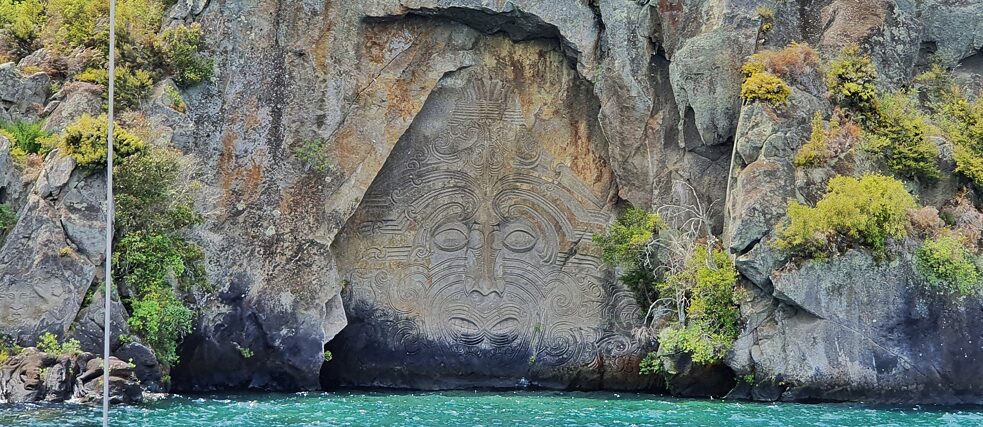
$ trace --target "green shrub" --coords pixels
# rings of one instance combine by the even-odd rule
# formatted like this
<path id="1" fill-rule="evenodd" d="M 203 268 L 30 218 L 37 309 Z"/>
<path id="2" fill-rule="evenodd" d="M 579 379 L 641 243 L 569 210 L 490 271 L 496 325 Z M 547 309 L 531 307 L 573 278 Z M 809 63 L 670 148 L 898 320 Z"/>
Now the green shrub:
<path id="1" fill-rule="evenodd" d="M 50 332 L 44 332 L 39 339 L 36 346 L 42 352 L 55 355 L 68 355 L 81 353 L 81 346 L 78 340 L 72 339 L 60 343 L 55 335 Z"/>
<path id="2" fill-rule="evenodd" d="M 876 88 L 877 70 L 870 58 L 860 55 L 858 46 L 850 46 L 843 50 L 838 58 L 832 61 L 826 74 L 826 81 L 830 91 L 831 98 L 840 106 L 854 110 L 864 117 L 872 115 L 876 110 Z"/>
<path id="3" fill-rule="evenodd" d="M 300 147 L 296 148 L 295 155 L 301 160 L 320 173 L 324 173 L 330 170 L 331 162 L 326 151 L 327 147 L 327 143 L 324 139 L 318 138 L 303 141 Z"/>
<path id="4" fill-rule="evenodd" d="M 15 225 L 17 221 L 17 215 L 10 206 L 9 204 L 5 203 L 0 203 L 0 233 L 4 233 Z"/>
<path id="5" fill-rule="evenodd" d="M 15 356 L 21 352 L 21 348 L 17 346 L 10 344 L 4 341 L 0 341 L 0 366 L 4 365 L 11 357 Z"/>
<path id="6" fill-rule="evenodd" d="M 961 295 L 970 295 L 978 293 L 981 288 L 981 274 L 976 263 L 976 258 L 963 239 L 949 234 L 935 239 L 928 239 L 919 248 L 916 253 L 916 269 L 931 288 Z"/>
<path id="7" fill-rule="evenodd" d="M 177 347 L 183 337 L 191 332 L 194 314 L 182 301 L 178 299 L 173 290 L 165 289 L 155 289 L 131 300 L 130 304 L 132 311 L 128 323 L 132 331 L 140 336 L 153 350 L 159 361 L 166 366 L 172 366 L 179 361 Z"/>
<path id="8" fill-rule="evenodd" d="M 153 87 L 153 81 L 149 72 L 142 70 L 132 70 L 126 66 L 121 66 L 116 68 L 115 84 L 115 107 L 118 112 L 139 107 L 140 103 L 151 94 Z M 90 68 L 78 75 L 76 80 L 102 85 L 108 92 L 108 71 L 103 68 Z"/>
<path id="9" fill-rule="evenodd" d="M 661 296 L 676 293 L 681 287 L 685 292 L 689 303 L 686 309 L 686 319 L 659 332 L 659 356 L 683 352 L 690 354 L 694 362 L 706 365 L 720 362 L 740 333 L 740 312 L 737 304 L 738 294 L 736 288 L 738 275 L 735 267 L 729 256 L 724 251 L 715 248 L 709 251 L 705 246 L 697 246 L 685 270 L 669 277 L 657 285 Z"/>
<path id="10" fill-rule="evenodd" d="M 172 149 L 159 147 L 150 147 L 140 155 L 121 159 L 114 168 L 114 184 L 116 208 L 116 226 L 121 235 L 131 231 L 148 230 L 160 232 L 173 232 L 200 223 L 202 218 L 193 208 L 193 189 L 189 188 L 182 180 L 188 166 L 182 163 L 180 153 Z"/>
<path id="11" fill-rule="evenodd" d="M 163 60 L 163 67 L 173 75 L 176 84 L 183 87 L 192 86 L 211 79 L 213 71 L 213 61 L 203 57 L 198 53 L 202 43 L 202 32 L 200 24 L 195 24 L 188 26 L 182 25 L 166 29 L 154 45 Z"/>
<path id="12" fill-rule="evenodd" d="M 956 90 L 950 90 L 947 102 L 943 104 L 937 120 L 954 147 L 954 157 L 956 164 L 956 171 L 966 176 L 979 188 L 983 189 L 983 101 L 977 99 L 975 103 L 971 102 L 960 92 Z"/>
<path id="13" fill-rule="evenodd" d="M 630 208 L 621 215 L 605 234 L 593 234 L 592 241 L 599 246 L 602 252 L 602 260 L 609 265 L 619 265 L 629 267 L 635 265 L 645 254 L 645 248 L 652 239 L 654 234 L 664 227 L 665 223 L 659 215 L 635 208 Z"/>
<path id="14" fill-rule="evenodd" d="M 741 87 L 741 96 L 744 102 L 750 103 L 756 101 L 763 101 L 775 105 L 786 102 L 791 94 L 791 89 L 781 78 L 769 72 L 763 70 L 758 67 L 745 65 L 744 69 L 745 77 Z"/>
<path id="15" fill-rule="evenodd" d="M 10 153 L 15 160 L 21 160 L 26 156 L 30 154 L 36 154 L 42 156 L 46 155 L 50 148 L 45 143 L 50 134 L 42 129 L 41 123 L 36 122 L 18 121 L 12 122 L 0 123 L 1 134 L 12 142 Z"/>
<path id="16" fill-rule="evenodd" d="M 253 357 L 254 353 L 250 348 L 246 347 L 239 347 L 239 351 L 241 356 L 245 359 L 249 359 Z"/>
<path id="17" fill-rule="evenodd" d="M 656 233 L 666 225 L 658 214 L 647 212 L 641 209 L 631 208 L 624 212 L 605 234 L 593 234 L 592 240 L 601 250 L 602 261 L 609 265 L 623 267 L 624 270 L 619 278 L 632 292 L 637 302 L 641 305 L 648 306 L 651 302 L 651 297 L 654 290 L 655 277 L 651 268 L 646 265 L 646 248 Z"/>
<path id="18" fill-rule="evenodd" d="M 323 353 L 323 356 L 324 362 L 329 362 L 333 359 L 333 355 L 331 351 L 327 350 L 326 349 Z M 531 356 L 534 357 L 536 356 Z"/>
<path id="19" fill-rule="evenodd" d="M 94 36 L 97 32 L 97 24 L 100 18 L 108 15 L 108 3 L 91 0 L 48 0 L 46 11 L 48 19 L 44 32 L 45 45 L 57 52 L 67 53 L 77 46 L 90 46 Z"/>
<path id="20" fill-rule="evenodd" d="M 863 149 L 883 159 L 890 170 L 901 177 L 933 182 L 942 177 L 937 162 L 939 150 L 928 138 L 932 131 L 926 116 L 918 110 L 913 100 L 905 94 L 893 94 L 879 98 L 877 112 L 873 121 L 868 123 L 868 130 L 865 134 Z"/>
<path id="21" fill-rule="evenodd" d="M 658 352 L 648 352 L 644 358 L 640 361 L 639 368 L 639 373 L 642 375 L 648 375 L 655 374 L 661 372 L 661 361 Z"/>
<path id="22" fill-rule="evenodd" d="M 78 46 L 93 47 L 104 47 L 108 42 L 108 2 L 97 0 L 48 0 L 46 11 L 48 19 L 44 32 L 45 46 L 51 48 L 57 52 L 68 52 Z M 157 0 L 118 0 L 117 5 L 117 24 L 118 46 L 125 50 L 130 43 L 145 45 L 149 44 L 160 25 L 164 11 L 164 2 Z"/>
<path id="23" fill-rule="evenodd" d="M 843 243 L 859 243 L 879 253 L 883 252 L 888 237 L 898 239 L 906 237 L 907 211 L 916 207 L 915 199 L 909 194 L 902 183 L 894 178 L 877 175 L 866 175 L 860 179 L 843 176 L 834 177 L 828 184 L 827 192 L 813 209 L 791 200 L 788 207 L 788 223 L 779 229 L 780 238 L 776 243 L 777 247 L 805 257 L 821 257 Z"/>
<path id="24" fill-rule="evenodd" d="M 128 233 L 116 246 L 114 261 L 117 265 L 112 273 L 132 290 L 128 302 L 132 312 L 128 321 L 132 331 L 145 340 L 163 364 L 170 366 L 178 361 L 177 345 L 191 330 L 194 313 L 176 294 L 169 280 L 175 280 L 179 289 L 190 291 L 202 287 L 204 283 L 203 254 L 199 247 L 177 236 L 167 234 L 141 231 Z"/>
<path id="25" fill-rule="evenodd" d="M 827 143 L 828 135 L 837 131 L 839 122 L 835 120 L 830 123 L 830 129 L 827 131 L 821 112 L 817 111 L 812 121 L 811 134 L 810 139 L 800 148 L 795 157 L 793 162 L 795 166 L 802 167 L 817 167 L 823 165 L 830 159 L 832 155 Z"/>
<path id="26" fill-rule="evenodd" d="M 930 70 L 920 74 L 914 78 L 914 89 L 919 98 L 920 102 L 934 112 L 942 105 L 949 100 L 947 98 L 953 85 L 950 72 L 938 64 L 933 64 Z"/>
<path id="27" fill-rule="evenodd" d="M 129 324 L 133 333 L 142 338 L 166 368 L 178 362 L 177 348 L 180 342 L 190 331 L 196 313 L 181 296 L 211 291 L 205 275 L 203 252 L 199 246 L 187 240 L 182 234 L 185 229 L 202 221 L 202 217 L 193 207 L 197 185 L 187 177 L 189 165 L 177 150 L 151 145 L 132 156 L 121 158 L 114 168 L 115 179 L 116 233 L 121 238 L 115 243 L 113 277 L 127 291 L 123 303 L 130 310 Z"/>
<path id="28" fill-rule="evenodd" d="M 181 94 L 175 87 L 169 85 L 164 88 L 164 94 L 169 102 L 172 108 L 176 111 L 181 113 L 185 113 L 187 106 Z"/>
<path id="29" fill-rule="evenodd" d="M 104 115 L 97 118 L 87 115 L 83 115 L 78 120 L 67 126 L 63 135 L 61 144 L 67 154 L 73 157 L 80 166 L 91 167 L 105 166 L 107 158 L 107 120 Z M 120 158 L 132 155 L 144 150 L 146 145 L 143 141 L 129 133 L 123 128 L 117 125 L 114 129 L 114 154 Z"/>
<path id="30" fill-rule="evenodd" d="M 40 0 L 1 0 L 0 5 L 0 33 L 6 34 L 10 39 L 16 57 L 20 58 L 32 52 L 38 48 L 40 43 L 40 34 L 46 23 L 45 2 Z"/>
<path id="31" fill-rule="evenodd" d="M 661 297 L 683 301 L 686 305 L 685 316 L 660 331 L 658 337 L 659 347 L 657 352 L 647 354 L 640 366 L 640 373 L 647 374 L 658 372 L 665 374 L 675 374 L 668 369 L 668 358 L 676 354 L 687 353 L 694 363 L 705 365 L 720 363 L 738 337 L 741 328 L 738 301 L 744 294 L 737 289 L 738 273 L 728 254 L 717 248 L 711 249 L 697 245 L 684 270 L 670 275 L 657 285 Z"/>

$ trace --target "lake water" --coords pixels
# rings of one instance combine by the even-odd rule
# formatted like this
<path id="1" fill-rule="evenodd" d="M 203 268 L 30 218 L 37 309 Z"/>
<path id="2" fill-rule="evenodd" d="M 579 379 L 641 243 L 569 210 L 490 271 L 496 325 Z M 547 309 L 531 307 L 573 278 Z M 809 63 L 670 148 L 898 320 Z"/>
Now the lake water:
<path id="1" fill-rule="evenodd" d="M 840 404 L 778 404 L 681 399 L 625 393 L 480 392 L 390 393 L 353 391 L 348 392 L 280 394 L 254 394 L 178 396 L 138 406 L 113 408 L 113 426 L 354 426 L 373 425 L 406 426 L 723 426 L 983 426 L 983 408 L 886 407 Z M 73 405 L 0 405 L 0 426 L 101 426 L 100 409 Z"/>

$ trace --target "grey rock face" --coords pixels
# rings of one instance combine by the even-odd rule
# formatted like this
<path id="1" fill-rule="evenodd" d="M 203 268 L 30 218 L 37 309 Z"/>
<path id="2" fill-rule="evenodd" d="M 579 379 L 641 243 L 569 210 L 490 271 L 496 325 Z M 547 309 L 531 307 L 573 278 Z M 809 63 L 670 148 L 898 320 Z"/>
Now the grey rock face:
<path id="1" fill-rule="evenodd" d="M 983 349 L 973 333 L 982 326 L 978 313 L 981 303 L 978 299 L 955 300 L 951 296 L 935 294 L 919 287 L 909 259 L 877 263 L 867 254 L 851 252 L 826 262 L 812 262 L 798 269 L 774 273 L 772 279 L 779 305 L 760 307 L 764 320 L 754 326 L 736 347 L 734 358 L 766 383 L 782 383 L 781 392 L 771 397 L 789 400 L 815 399 L 880 401 L 885 402 L 914 401 L 932 403 L 980 403 L 981 392 L 979 359 L 983 358 Z"/>
<path id="2" fill-rule="evenodd" d="M 27 194 L 30 187 L 30 183 L 22 170 L 10 155 L 11 142 L 4 137 L 0 135 L 0 203 L 8 204 L 16 213 L 24 205 Z"/>
<path id="3" fill-rule="evenodd" d="M 352 283 L 350 301 L 356 299 L 358 281 L 350 279 L 359 253 L 334 239 L 339 232 L 348 237 L 370 209 L 365 198 L 371 184 L 401 166 L 391 154 L 398 141 L 445 127 L 450 119 L 417 117 L 427 100 L 453 75 L 486 62 L 478 48 L 497 32 L 518 45 L 529 39 L 547 39 L 571 66 L 561 73 L 539 70 L 545 86 L 573 71 L 598 101 L 594 149 L 609 169 L 618 197 L 644 209 L 660 203 L 686 203 L 692 194 L 684 183 L 692 184 L 700 198 L 717 201 L 718 230 L 727 218 L 729 240 L 745 275 L 770 292 L 770 273 L 784 262 L 784 255 L 754 242 L 769 241 L 773 225 L 783 216 L 785 198 L 816 195 L 795 187 L 791 158 L 806 136 L 812 112 L 823 107 L 821 83 L 797 89 L 789 109 L 768 128 L 751 132 L 752 118 L 771 120 L 766 112 L 741 111 L 739 102 L 740 64 L 761 44 L 779 46 L 793 40 L 808 40 L 828 54 L 854 41 L 877 51 L 890 46 L 877 60 L 891 80 L 903 79 L 920 56 L 918 44 L 939 25 L 919 20 L 918 3 L 829 1 L 815 7 L 782 6 L 771 35 L 759 35 L 758 1 L 734 0 L 683 2 L 580 1 L 378 0 L 358 2 L 296 2 L 249 0 L 237 2 L 184 2 L 171 11 L 174 19 L 201 22 L 217 62 L 215 81 L 185 93 L 194 130 L 181 133 L 182 145 L 215 174 L 205 179 L 216 197 L 207 209 L 214 214 L 196 236 L 211 260 L 208 275 L 221 290 L 183 349 L 184 366 L 174 372 L 176 385 L 192 389 L 227 387 L 313 388 L 324 347 L 341 323 L 334 303 L 345 279 Z M 322 173 L 294 154 L 307 141 L 321 140 L 328 165 Z M 226 362 L 241 359 L 239 348 L 248 348 L 257 355 L 243 362 L 249 373 Z M 349 306 L 349 314 L 360 313 L 352 329 L 374 316 Z M 330 344 L 339 366 L 346 364 L 340 343 Z M 742 160 L 729 175 L 733 141 Z M 723 204 L 728 184 L 742 196 Z M 939 46 L 958 43 L 937 37 Z M 963 5 L 945 5 L 939 9 L 956 10 Z M 511 84 L 512 77 L 496 79 Z"/>
<path id="4" fill-rule="evenodd" d="M 56 209 L 38 196 L 31 195 L 24 210 L 31 215 L 22 216 L 7 238 L 0 252 L 0 301 L 0 333 L 16 337 L 19 342 L 32 343 L 46 330 L 63 336 L 79 309 L 83 296 L 95 277 L 96 267 L 89 261 L 71 249 L 64 255 L 59 254 L 60 248 L 69 247 L 68 238 L 59 221 Z"/>
<path id="5" fill-rule="evenodd" d="M 210 209 L 216 213 L 198 237 L 208 253 L 224 261 L 209 268 L 211 278 L 223 291 L 185 347 L 186 366 L 197 374 L 175 375 L 178 386 L 199 389 L 223 386 L 316 387 L 307 379 L 321 367 L 321 347 L 327 341 L 325 305 L 341 287 L 331 246 L 337 234 L 362 201 L 362 197 L 442 76 L 476 63 L 474 46 L 494 33 L 503 33 L 514 43 L 529 39 L 547 39 L 574 69 L 539 74 L 548 82 L 574 71 L 598 101 L 594 139 L 597 157 L 607 162 L 620 197 L 647 209 L 655 200 L 685 202 L 692 194 L 674 181 L 691 182 L 701 198 L 722 200 L 727 182 L 729 136 L 737 110 L 737 81 L 742 55 L 753 50 L 756 26 L 744 4 L 727 5 L 725 21 L 710 16 L 680 21 L 655 5 L 632 2 L 600 2 L 596 9 L 580 1 L 390 1 L 306 3 L 254 0 L 231 4 L 210 2 L 196 17 L 183 6 L 172 10 L 176 19 L 201 21 L 211 50 L 218 52 L 215 83 L 188 91 L 189 116 L 195 124 L 194 143 L 188 147 L 216 175 L 207 182 L 219 196 Z M 265 378 L 226 374 L 224 360 L 239 354 L 236 346 L 270 350 L 274 344 L 295 351 L 266 352 L 250 361 Z M 323 139 L 330 167 L 321 174 L 293 155 L 305 141 Z M 669 69 L 678 51 L 680 60 L 713 66 L 715 79 L 708 79 L 686 68 Z M 708 48 L 735 43 L 713 58 L 700 60 Z M 718 31 L 711 42 L 694 41 L 702 29 Z"/>
<path id="6" fill-rule="evenodd" d="M 26 205 L 20 210 L 18 222 L 8 234 L 0 251 L 0 333 L 14 337 L 19 343 L 30 345 L 44 332 L 52 332 L 60 337 L 64 336 L 80 309 L 84 295 L 97 276 L 97 266 L 104 260 L 103 220 L 105 181 L 77 168 L 73 159 L 53 152 L 27 198 Z"/>
<path id="7" fill-rule="evenodd" d="M 103 323 L 105 314 L 103 292 L 104 288 L 100 287 L 92 296 L 92 300 L 87 306 L 82 307 L 71 326 L 68 337 L 78 340 L 83 351 L 99 354 L 103 351 L 104 328 Z M 111 335 L 110 350 L 115 353 L 120 346 L 120 337 L 129 335 L 126 310 L 118 300 L 118 296 L 114 292 L 110 306 L 111 318 Z"/>
<path id="8" fill-rule="evenodd" d="M 599 250 L 588 240 L 611 220 L 610 194 L 614 191 L 610 170 L 598 153 L 602 151 L 590 89 L 567 67 L 561 54 L 546 43 L 515 43 L 492 36 L 475 46 L 476 65 L 443 78 L 406 134 L 401 139 L 334 245 L 339 272 L 348 282 L 345 301 L 350 324 L 329 347 L 337 357 L 325 367 L 339 384 L 421 388 L 442 388 L 464 386 L 513 387 L 524 377 L 536 385 L 561 388 L 640 387 L 635 365 L 643 354 L 630 333 L 640 316 L 631 294 L 612 282 L 612 275 L 600 266 Z"/>
<path id="9" fill-rule="evenodd" d="M 140 386 L 144 389 L 151 392 L 162 392 L 167 390 L 163 387 L 162 379 L 161 368 L 157 359 L 152 350 L 146 346 L 142 344 L 134 342 L 129 342 L 118 347 L 113 350 L 113 357 L 117 358 L 133 365 L 134 374 L 139 381 Z"/>
<path id="10" fill-rule="evenodd" d="M 69 124 L 84 114 L 96 116 L 102 113 L 103 95 L 103 88 L 94 84 L 82 82 L 69 82 L 59 92 L 52 96 L 53 101 L 47 105 L 50 110 L 47 115 L 43 130 L 50 132 L 61 132 Z M 51 108 L 52 104 L 56 107 Z"/>
<path id="11" fill-rule="evenodd" d="M 34 120 L 42 113 L 50 84 L 50 79 L 48 75 L 43 73 L 37 73 L 30 76 L 22 76 L 13 62 L 0 65 L 0 120 L 8 121 L 19 120 Z"/>

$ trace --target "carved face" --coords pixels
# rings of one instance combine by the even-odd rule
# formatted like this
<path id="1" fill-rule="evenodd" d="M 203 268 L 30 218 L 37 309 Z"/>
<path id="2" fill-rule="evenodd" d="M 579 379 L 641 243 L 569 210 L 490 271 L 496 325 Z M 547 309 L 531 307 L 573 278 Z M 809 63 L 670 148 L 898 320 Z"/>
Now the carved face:
<path id="1" fill-rule="evenodd" d="M 601 312 L 605 296 L 601 286 L 603 277 L 597 257 L 592 254 L 591 234 L 601 229 L 609 217 L 602 200 L 564 165 L 554 161 L 532 136 L 508 87 L 498 82 L 478 83 L 462 91 L 447 120 L 419 141 L 412 140 L 392 155 L 398 163 L 372 185 L 350 227 L 338 238 L 341 243 L 352 260 L 350 304 L 382 305 L 399 326 L 408 353 L 419 338 L 442 343 L 459 352 L 542 355 L 565 360 L 595 356 L 590 346 L 598 340 Z"/>

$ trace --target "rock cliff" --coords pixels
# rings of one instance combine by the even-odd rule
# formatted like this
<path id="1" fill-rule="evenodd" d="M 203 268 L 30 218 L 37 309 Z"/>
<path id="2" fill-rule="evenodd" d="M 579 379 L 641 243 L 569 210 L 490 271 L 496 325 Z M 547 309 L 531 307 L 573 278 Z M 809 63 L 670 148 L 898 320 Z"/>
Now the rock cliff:
<path id="1" fill-rule="evenodd" d="M 766 400 L 858 400 L 981 403 L 979 298 L 950 303 L 918 291 L 910 257 L 884 263 L 859 250 L 824 263 L 798 264 L 770 245 L 790 199 L 815 202 L 835 168 L 798 171 L 792 158 L 808 136 L 812 113 L 832 111 L 819 70 L 793 81 L 790 102 L 780 108 L 741 101 L 742 64 L 756 51 L 806 41 L 827 59 L 852 43 L 871 53 L 884 90 L 904 87 L 933 60 L 946 62 L 976 85 L 983 70 L 983 4 L 974 1 L 742 0 L 368 0 L 362 1 L 182 0 L 168 10 L 166 25 L 199 22 L 216 69 L 213 80 L 183 91 L 186 113 L 163 107 L 162 86 L 140 109 L 159 124 L 163 137 L 201 164 L 206 220 L 190 234 L 205 251 L 208 278 L 217 291 L 203 302 L 193 333 L 181 344 L 181 362 L 171 373 L 175 390 L 246 388 L 293 390 L 341 385 L 427 388 L 510 387 L 525 381 L 548 388 L 664 389 L 663 381 L 637 375 L 638 361 L 657 344 L 634 336 L 640 310 L 612 270 L 602 266 L 589 236 L 604 229 L 622 208 L 713 202 L 713 231 L 721 233 L 753 298 L 742 306 L 746 326 L 726 361 L 736 376 L 753 375 L 755 386 L 739 385 L 731 395 Z M 82 306 L 86 292 L 99 282 L 105 177 L 77 169 L 71 159 L 53 152 L 32 176 L 4 156 L 8 142 L 0 136 L 0 200 L 19 211 L 19 221 L 0 239 L 0 332 L 30 345 L 45 330 L 85 342 L 102 307 Z M 50 95 L 44 73 L 25 76 L 6 64 L 0 68 L 0 119 L 48 117 L 47 128 L 56 130 L 93 104 L 94 89 L 79 83 Z M 941 204 L 958 190 L 957 182 L 919 189 L 925 204 Z M 317 159 L 301 154 L 315 147 Z"/>

